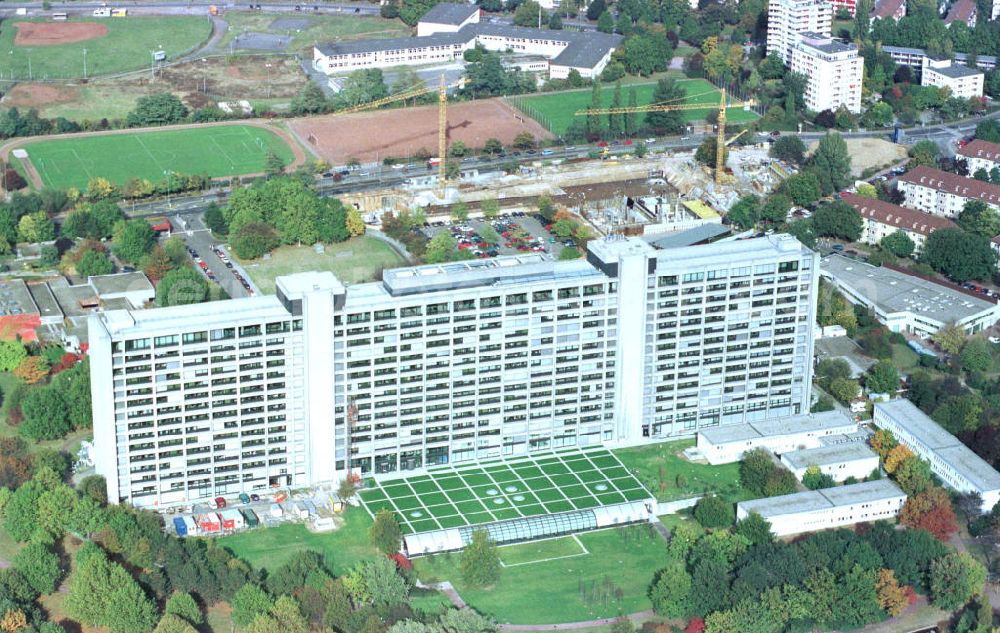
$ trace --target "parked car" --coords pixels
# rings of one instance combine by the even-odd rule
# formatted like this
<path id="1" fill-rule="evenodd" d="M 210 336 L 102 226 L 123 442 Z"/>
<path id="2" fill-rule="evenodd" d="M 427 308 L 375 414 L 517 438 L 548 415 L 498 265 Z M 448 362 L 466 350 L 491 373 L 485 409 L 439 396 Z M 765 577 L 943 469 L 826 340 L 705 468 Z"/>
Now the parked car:
<path id="1" fill-rule="evenodd" d="M 219 496 L 215 500 L 216 508 L 225 508 L 227 507 L 227 503 L 224 497 Z"/>
<path id="2" fill-rule="evenodd" d="M 250 503 L 250 499 L 249 495 L 245 493 L 241 493 L 239 496 L 241 503 L 246 504 Z"/>

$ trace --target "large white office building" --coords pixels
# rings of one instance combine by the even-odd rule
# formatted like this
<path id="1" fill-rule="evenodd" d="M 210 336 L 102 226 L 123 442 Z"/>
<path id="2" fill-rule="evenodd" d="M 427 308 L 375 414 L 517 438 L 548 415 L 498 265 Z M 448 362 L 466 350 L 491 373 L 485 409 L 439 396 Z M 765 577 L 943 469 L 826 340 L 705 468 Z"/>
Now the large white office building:
<path id="1" fill-rule="evenodd" d="M 790 70 L 806 76 L 808 80 L 804 94 L 805 106 L 816 113 L 828 110 L 835 111 L 842 106 L 852 113 L 859 113 L 861 109 L 861 94 L 864 60 L 859 56 L 857 47 L 852 44 L 845 44 L 826 36 L 813 33 L 803 33 L 792 46 Z"/>
<path id="2" fill-rule="evenodd" d="M 562 262 L 532 255 L 389 270 L 381 282 L 344 286 L 330 273 L 302 273 L 278 279 L 276 295 L 143 311 L 106 311 L 90 318 L 96 470 L 108 480 L 109 499 L 142 505 L 169 504 L 278 486 L 301 486 L 338 481 L 350 472 L 372 475 L 551 450 L 562 446 L 621 445 L 694 434 L 698 429 L 806 412 L 810 401 L 812 338 L 818 274 L 817 256 L 788 235 L 660 250 L 637 238 L 591 241 L 586 260 Z"/>
<path id="3" fill-rule="evenodd" d="M 919 457 L 929 461 L 932 471 L 947 486 L 962 493 L 976 493 L 982 498 L 981 512 L 989 512 L 1000 500 L 1000 474 L 985 461 L 939 425 L 908 400 L 898 399 L 887 402 L 875 403 L 872 422 L 880 428 L 890 431 L 898 442 L 905 445 Z"/>
<path id="4" fill-rule="evenodd" d="M 826 0 L 770 0 L 768 7 L 767 53 L 778 53 L 786 65 L 791 64 L 793 48 L 803 33 L 810 33 L 822 37 L 830 37 L 834 6 Z"/>

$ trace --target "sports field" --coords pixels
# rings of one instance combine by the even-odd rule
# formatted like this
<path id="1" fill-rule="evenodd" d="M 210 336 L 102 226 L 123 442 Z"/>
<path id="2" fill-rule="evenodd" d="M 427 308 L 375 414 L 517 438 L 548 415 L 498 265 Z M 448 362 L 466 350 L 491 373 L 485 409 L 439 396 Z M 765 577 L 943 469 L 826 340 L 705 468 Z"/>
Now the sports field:
<path id="1" fill-rule="evenodd" d="M 123 18 L 84 18 L 58 22 L 45 19 L 5 20 L 0 25 L 0 48 L 4 58 L 0 68 L 4 78 L 27 79 L 31 76 L 35 80 L 84 77 L 84 59 L 88 77 L 150 67 L 152 50 L 163 50 L 170 61 L 196 48 L 208 39 L 211 33 L 211 24 L 206 17 L 180 16 L 130 17 Z M 83 26 L 92 30 L 92 34 L 78 33 L 77 37 L 86 38 L 70 43 L 52 43 L 61 40 L 59 30 L 75 29 L 79 31 Z M 17 40 L 18 24 L 36 24 L 34 37 Z"/>
<path id="2" fill-rule="evenodd" d="M 545 127 L 555 134 L 563 134 L 575 118 L 583 121 L 584 117 L 575 117 L 574 112 L 591 107 L 592 94 L 590 89 L 578 90 L 509 98 L 510 103 L 541 123 Z M 685 90 L 687 97 L 685 103 L 705 103 L 707 108 L 682 111 L 686 121 L 703 121 L 707 113 L 713 110 L 717 110 L 720 96 L 718 88 L 705 79 L 682 79 L 677 82 Z M 623 105 L 627 105 L 629 88 L 635 87 L 637 104 L 644 105 L 652 103 L 656 83 L 645 83 L 622 87 L 622 97 Z M 749 122 L 757 119 L 758 115 L 751 111 L 746 111 L 741 107 L 727 108 L 727 121 L 735 123 Z M 604 86 L 601 93 L 602 107 L 611 107 L 614 91 L 614 86 Z"/>
<path id="3" fill-rule="evenodd" d="M 22 146 L 29 152 L 29 159 L 40 175 L 45 186 L 61 189 L 71 187 L 84 188 L 91 177 L 104 177 L 116 184 L 122 184 L 132 177 L 145 178 L 155 182 L 164 179 L 165 173 L 200 174 L 217 177 L 264 172 L 267 150 L 273 151 L 288 165 L 293 159 L 292 149 L 277 135 L 265 129 L 244 125 L 227 125 L 184 129 L 34 141 Z"/>
<path id="4" fill-rule="evenodd" d="M 653 497 L 611 452 L 598 448 L 586 450 L 575 449 L 541 456 L 482 463 L 476 466 L 432 468 L 428 474 L 379 482 L 360 493 L 361 502 L 372 515 L 384 508 L 394 512 L 405 534 L 418 533 L 532 516 L 566 512 L 647 499 Z"/>

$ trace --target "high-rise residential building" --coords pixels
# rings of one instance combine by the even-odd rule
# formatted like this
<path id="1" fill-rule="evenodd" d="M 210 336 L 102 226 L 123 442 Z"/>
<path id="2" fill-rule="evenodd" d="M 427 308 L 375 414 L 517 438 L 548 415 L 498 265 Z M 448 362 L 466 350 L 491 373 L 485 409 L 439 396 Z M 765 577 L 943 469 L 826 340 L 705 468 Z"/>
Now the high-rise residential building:
<path id="1" fill-rule="evenodd" d="M 852 113 L 859 113 L 861 109 L 861 95 L 864 59 L 859 56 L 857 48 L 851 44 L 845 44 L 827 37 L 812 33 L 804 33 L 799 36 L 799 41 L 793 44 L 790 67 L 791 71 L 804 75 L 808 79 L 804 95 L 805 106 L 816 113 L 828 110 L 835 111 L 842 106 Z"/>
<path id="2" fill-rule="evenodd" d="M 591 241 L 586 260 L 564 262 L 533 255 L 386 270 L 382 281 L 344 287 L 331 273 L 304 273 L 278 278 L 276 295 L 144 311 L 109 311 L 92 316 L 90 326 L 97 471 L 108 479 L 109 498 L 141 505 L 170 504 L 266 488 L 336 482 L 350 472 L 372 475 L 546 451 L 565 446 L 626 445 L 694 434 L 698 429 L 807 412 L 809 408 L 812 344 L 818 269 L 817 256 L 788 235 L 658 250 L 637 237 Z"/>
<path id="3" fill-rule="evenodd" d="M 770 0 L 768 10 L 767 54 L 774 52 L 779 54 L 786 65 L 791 63 L 793 45 L 797 43 L 802 33 L 812 33 L 822 37 L 830 36 L 834 9 L 832 4 L 825 0 Z"/>

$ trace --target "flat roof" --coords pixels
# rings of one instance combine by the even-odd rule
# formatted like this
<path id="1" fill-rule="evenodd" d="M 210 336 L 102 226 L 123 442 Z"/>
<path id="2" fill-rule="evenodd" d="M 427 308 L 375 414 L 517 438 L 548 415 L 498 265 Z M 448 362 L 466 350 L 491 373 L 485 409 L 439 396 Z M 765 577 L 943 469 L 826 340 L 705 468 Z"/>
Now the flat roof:
<path id="1" fill-rule="evenodd" d="M 437 4 L 430 9 L 420 18 L 418 23 L 424 23 L 443 24 L 456 26 L 461 24 L 480 10 L 478 5 L 472 4 L 461 4 L 448 2 Z"/>
<path id="2" fill-rule="evenodd" d="M 704 202 L 700 200 L 684 200 L 680 203 L 693 214 L 700 219 L 713 219 L 721 217 L 714 209 Z"/>
<path id="3" fill-rule="evenodd" d="M 1000 490 L 1000 473 L 930 418 L 910 401 L 901 398 L 885 402 L 875 403 L 876 410 L 882 412 L 926 446 L 964 478 L 981 490 Z"/>
<path id="4" fill-rule="evenodd" d="M 136 292 L 154 292 L 155 288 L 143 272 L 127 272 L 123 273 L 87 277 L 88 283 L 92 286 L 99 296 Z"/>
<path id="5" fill-rule="evenodd" d="M 877 480 L 813 491 L 809 491 L 774 497 L 740 502 L 737 506 L 748 512 L 756 512 L 764 518 L 818 511 L 862 503 L 869 503 L 898 498 L 906 496 L 900 488 L 888 479 Z"/>
<path id="6" fill-rule="evenodd" d="M 788 461 L 793 468 L 807 468 L 811 466 L 823 466 L 877 458 L 877 454 L 862 442 L 853 441 L 829 445 L 816 448 L 798 450 L 784 453 L 781 458 Z"/>
<path id="7" fill-rule="evenodd" d="M 768 420 L 743 424 L 726 425 L 700 430 L 698 434 L 714 444 L 719 444 L 771 437 L 775 437 L 834 429 L 851 425 L 856 428 L 857 424 L 842 412 L 834 410 L 825 412 L 782 417 Z"/>
<path id="8" fill-rule="evenodd" d="M 41 317 L 64 317 L 64 313 L 60 308 L 55 296 L 46 282 L 27 284 L 27 288 L 38 309 Z"/>
<path id="9" fill-rule="evenodd" d="M 800 257 L 804 255 L 812 256 L 812 252 L 801 244 L 794 236 L 786 234 L 775 234 L 758 238 L 717 242 L 709 244 L 696 245 L 681 249 L 672 249 L 657 251 L 657 269 L 675 264 L 679 267 L 689 267 L 702 265 L 709 266 L 720 265 L 728 267 L 736 267 L 740 265 L 752 265 L 753 260 L 762 259 L 772 260 L 777 257 L 784 256 Z"/>
<path id="10" fill-rule="evenodd" d="M 616 234 L 609 234 L 603 238 L 590 240 L 587 244 L 587 250 L 594 255 L 604 263 L 617 262 L 620 257 L 631 255 L 643 255 L 652 256 L 657 251 L 647 242 L 638 238 L 629 238 Z"/>
<path id="11" fill-rule="evenodd" d="M 0 316 L 27 314 L 40 314 L 40 310 L 36 304 L 24 280 L 15 277 L 0 279 Z"/>
<path id="12" fill-rule="evenodd" d="M 397 296 L 476 287 L 530 283 L 531 281 L 566 279 L 592 276 L 604 278 L 603 274 L 586 261 L 582 260 L 556 262 L 541 254 L 520 255 L 391 269 L 383 272 L 383 285 L 390 295 Z"/>
<path id="13" fill-rule="evenodd" d="M 286 319 L 291 316 L 274 294 L 225 300 L 224 307 L 217 302 L 213 302 L 167 307 L 150 310 L 109 310 L 98 313 L 112 337 L 137 338 L 161 332 L 177 333 L 211 329 L 225 325 L 231 327 L 241 321 L 258 322 L 270 319 Z"/>
<path id="14" fill-rule="evenodd" d="M 962 64 L 949 63 L 951 64 L 944 66 L 926 66 L 924 70 L 934 72 L 952 78 L 959 78 L 985 74 L 977 69 L 970 68 Z"/>
<path id="15" fill-rule="evenodd" d="M 856 46 L 845 44 L 828 36 L 810 32 L 804 32 L 799 42 L 803 47 L 808 47 L 827 54 L 834 54 L 853 51 L 857 51 Z"/>
<path id="16" fill-rule="evenodd" d="M 663 235 L 655 235 L 644 238 L 656 248 L 661 249 L 678 248 L 705 243 L 729 234 L 731 230 L 726 226 L 716 223 L 709 222 L 692 228 Z"/>
<path id="17" fill-rule="evenodd" d="M 835 279 L 838 283 L 847 286 L 886 313 L 909 312 L 933 319 L 941 323 L 959 322 L 997 308 L 995 303 L 967 295 L 961 292 L 919 277 L 902 273 L 886 267 L 877 267 L 839 255 L 831 255 L 821 260 L 821 271 Z"/>

